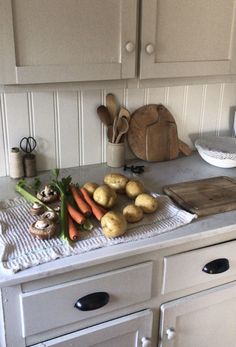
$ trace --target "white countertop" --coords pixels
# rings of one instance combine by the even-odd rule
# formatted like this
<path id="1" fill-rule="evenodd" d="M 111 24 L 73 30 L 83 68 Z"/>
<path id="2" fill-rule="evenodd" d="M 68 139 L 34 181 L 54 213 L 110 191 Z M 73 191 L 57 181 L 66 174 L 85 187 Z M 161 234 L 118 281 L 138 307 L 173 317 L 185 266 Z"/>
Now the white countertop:
<path id="1" fill-rule="evenodd" d="M 226 240 L 236 237 L 236 211 L 231 211 L 197 219 L 189 224 L 179 228 L 151 238 L 133 242 L 98 249 L 79 255 L 71 256 L 53 261 L 24 270 L 14 274 L 0 272 L 0 286 L 7 286 L 52 275 L 60 274 L 65 272 L 100 264 L 105 261 L 122 259 L 122 257 L 135 255 L 150 251 L 157 250 L 161 248 L 206 238 L 210 236 L 219 235 Z M 161 193 L 164 185 L 193 180 L 218 176 L 227 176 L 236 178 L 236 168 L 228 169 L 218 168 L 210 165 L 203 161 L 196 152 L 192 156 L 179 158 L 172 161 L 157 163 L 149 163 L 141 161 L 135 161 L 131 163 L 134 165 L 145 165 L 145 172 L 138 176 L 143 182 L 146 188 L 154 192 Z M 101 164 L 61 170 L 62 175 L 71 175 L 74 182 L 78 182 L 81 185 L 87 181 L 94 181 L 98 183 L 102 183 L 102 179 L 106 173 L 113 172 L 120 172 L 132 177 L 130 171 L 123 172 L 123 169 L 113 169 L 108 167 L 104 164 L 100 165 Z M 16 196 L 14 189 L 16 181 L 8 177 L 4 177 L 0 179 L 0 200 L 12 198 Z M 49 173 L 45 172 L 38 175 L 42 181 L 46 183 L 49 178 Z"/>

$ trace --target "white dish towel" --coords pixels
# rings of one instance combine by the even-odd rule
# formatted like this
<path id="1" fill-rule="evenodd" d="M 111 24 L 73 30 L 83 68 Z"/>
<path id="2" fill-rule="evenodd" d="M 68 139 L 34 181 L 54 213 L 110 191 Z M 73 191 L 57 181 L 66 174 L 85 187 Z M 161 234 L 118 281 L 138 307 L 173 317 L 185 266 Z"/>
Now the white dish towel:
<path id="1" fill-rule="evenodd" d="M 181 209 L 172 202 L 169 197 L 152 193 L 152 195 L 158 198 L 159 204 L 159 208 L 155 213 L 145 216 L 142 221 L 133 224 L 129 224 L 127 232 L 122 236 L 114 239 L 110 239 L 104 236 L 101 228 L 97 223 L 92 231 L 81 231 L 81 239 L 72 245 L 64 243 L 57 237 L 47 240 L 40 240 L 32 236 L 28 230 L 30 224 L 34 222 L 37 218 L 29 213 L 29 209 L 30 205 L 22 198 L 17 198 L 10 200 L 0 202 L 0 264 L 6 272 L 15 272 L 60 258 L 79 254 L 103 247 L 149 238 L 162 233 L 167 232 L 191 222 L 197 216 Z M 124 200 L 119 207 L 128 202 Z"/>

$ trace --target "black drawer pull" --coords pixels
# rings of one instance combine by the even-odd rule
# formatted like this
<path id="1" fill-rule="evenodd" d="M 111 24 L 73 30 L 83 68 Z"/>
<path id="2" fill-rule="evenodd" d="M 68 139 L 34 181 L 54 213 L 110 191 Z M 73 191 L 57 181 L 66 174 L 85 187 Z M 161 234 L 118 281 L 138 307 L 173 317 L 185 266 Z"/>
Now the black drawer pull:
<path id="1" fill-rule="evenodd" d="M 218 274 L 224 272 L 228 270 L 230 266 L 229 267 L 229 262 L 227 258 L 218 258 L 220 259 L 216 259 L 208 263 L 203 267 L 202 271 L 205 272 L 209 274 Z"/>
<path id="2" fill-rule="evenodd" d="M 78 299 L 74 306 L 76 308 L 82 311 L 86 311 L 95 310 L 100 308 L 106 305 L 109 301 L 109 294 L 105 292 L 98 292 L 90 294 L 89 294 L 85 296 Z"/>

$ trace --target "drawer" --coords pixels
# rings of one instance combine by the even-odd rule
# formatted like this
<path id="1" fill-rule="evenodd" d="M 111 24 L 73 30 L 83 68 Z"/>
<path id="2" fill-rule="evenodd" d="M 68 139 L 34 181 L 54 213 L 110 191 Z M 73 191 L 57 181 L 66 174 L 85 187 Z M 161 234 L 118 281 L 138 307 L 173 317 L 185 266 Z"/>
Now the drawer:
<path id="1" fill-rule="evenodd" d="M 164 264 L 162 294 L 164 294 L 190 288 L 195 286 L 204 285 L 210 286 L 217 285 L 217 281 L 222 283 L 223 278 L 226 282 L 235 279 L 236 273 L 236 241 L 231 241 L 225 243 L 195 250 L 170 256 L 164 258 Z M 208 264 L 209 273 L 202 271 L 206 264 Z M 227 263 L 228 261 L 229 269 Z"/>
<path id="2" fill-rule="evenodd" d="M 62 336 L 31 346 L 32 347 L 71 347 L 75 346 L 90 347 L 125 347 L 140 346 L 139 341 L 143 341 L 143 346 L 150 346 L 152 335 L 152 328 L 153 314 L 151 310 L 147 310 L 119 318 L 78 331 Z M 145 340 L 147 344 L 144 344 Z"/>
<path id="3" fill-rule="evenodd" d="M 33 291 L 28 293 L 22 293 L 20 296 L 20 302 L 22 322 L 22 333 L 23 337 L 27 337 L 42 332 L 87 319 L 129 306 L 145 301 L 151 298 L 152 279 L 152 262 L 145 263 L 128 267 L 76 281 L 65 283 L 51 287 Z M 109 298 L 107 303 L 99 301 L 106 305 L 96 309 L 83 311 L 74 306 L 80 299 L 89 296 L 89 300 L 94 302 L 94 296 L 96 304 L 97 297 L 93 293 L 106 293 L 106 299 Z"/>

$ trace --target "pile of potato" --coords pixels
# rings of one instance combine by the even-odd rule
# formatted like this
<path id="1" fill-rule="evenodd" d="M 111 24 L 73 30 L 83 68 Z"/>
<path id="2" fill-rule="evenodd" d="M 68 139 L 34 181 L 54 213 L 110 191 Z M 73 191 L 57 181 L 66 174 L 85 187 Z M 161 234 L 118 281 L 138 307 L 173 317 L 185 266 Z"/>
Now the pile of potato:
<path id="1" fill-rule="evenodd" d="M 127 223 L 134 223 L 140 221 L 145 213 L 152 213 L 156 211 L 158 207 L 158 200 L 151 195 L 145 192 L 144 184 L 137 180 L 130 180 L 124 175 L 116 173 L 112 173 L 104 176 L 104 184 L 99 186 L 96 183 L 88 182 L 83 186 L 93 197 L 94 201 L 104 208 L 111 209 L 116 203 L 118 198 L 118 194 L 126 194 L 133 202 L 124 207 L 122 212 L 110 211 L 103 216 L 101 220 L 101 224 L 103 232 L 106 236 L 111 238 L 123 235 L 127 229 Z"/>

